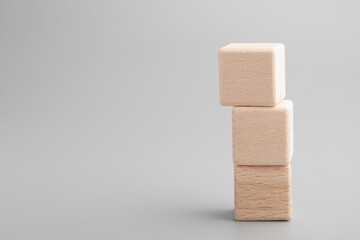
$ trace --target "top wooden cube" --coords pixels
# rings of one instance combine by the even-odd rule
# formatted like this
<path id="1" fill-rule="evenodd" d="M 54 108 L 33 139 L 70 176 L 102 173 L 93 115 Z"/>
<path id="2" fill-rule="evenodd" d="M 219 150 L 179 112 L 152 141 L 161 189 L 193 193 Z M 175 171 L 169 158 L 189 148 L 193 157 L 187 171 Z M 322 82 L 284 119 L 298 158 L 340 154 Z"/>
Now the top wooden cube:
<path id="1" fill-rule="evenodd" d="M 285 52 L 284 45 L 280 43 L 232 43 L 219 50 L 219 65 L 220 87 L 220 104 L 226 106 L 274 106 L 281 102 L 285 96 Z"/>

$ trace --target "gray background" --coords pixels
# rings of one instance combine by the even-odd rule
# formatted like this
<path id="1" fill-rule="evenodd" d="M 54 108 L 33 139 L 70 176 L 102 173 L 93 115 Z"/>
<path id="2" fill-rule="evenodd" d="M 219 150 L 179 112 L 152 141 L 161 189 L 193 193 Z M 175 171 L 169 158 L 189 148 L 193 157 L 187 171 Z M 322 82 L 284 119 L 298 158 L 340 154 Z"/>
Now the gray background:
<path id="1" fill-rule="evenodd" d="M 2 1 L 0 5 L 0 240 L 24 239 L 28 240 L 99 239 L 329 239 L 349 238 L 359 234 L 358 220 L 360 212 L 359 176 L 359 103 L 360 3 L 355 1 L 79 1 Z M 219 106 L 217 56 L 218 49 L 229 42 L 282 42 L 286 45 L 287 83 L 287 98 L 295 102 L 295 151 L 292 163 L 293 175 L 293 219 L 289 222 L 236 222 L 232 220 L 233 196 L 233 174 L 231 152 L 231 108 Z"/>

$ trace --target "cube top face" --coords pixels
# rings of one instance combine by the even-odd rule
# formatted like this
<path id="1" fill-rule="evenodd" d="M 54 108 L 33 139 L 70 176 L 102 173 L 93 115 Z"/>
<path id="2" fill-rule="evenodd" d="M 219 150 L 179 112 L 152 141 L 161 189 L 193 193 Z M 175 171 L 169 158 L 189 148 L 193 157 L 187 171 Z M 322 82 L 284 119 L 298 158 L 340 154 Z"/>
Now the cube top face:
<path id="1" fill-rule="evenodd" d="M 280 102 L 285 96 L 285 49 L 283 44 L 279 43 L 232 43 L 219 50 L 219 67 L 220 89 L 220 104 L 226 106 L 274 106 Z"/>
<path id="2" fill-rule="evenodd" d="M 235 189 L 235 220 L 289 220 L 292 215 L 291 177 L 291 165 L 277 166 L 240 166 L 234 165 Z"/>
<path id="3" fill-rule="evenodd" d="M 232 112 L 233 130 L 233 158 L 234 164 L 241 165 L 285 165 L 290 163 L 293 152 L 293 103 L 289 100 L 284 100 L 281 103 L 274 107 L 234 107 Z"/>

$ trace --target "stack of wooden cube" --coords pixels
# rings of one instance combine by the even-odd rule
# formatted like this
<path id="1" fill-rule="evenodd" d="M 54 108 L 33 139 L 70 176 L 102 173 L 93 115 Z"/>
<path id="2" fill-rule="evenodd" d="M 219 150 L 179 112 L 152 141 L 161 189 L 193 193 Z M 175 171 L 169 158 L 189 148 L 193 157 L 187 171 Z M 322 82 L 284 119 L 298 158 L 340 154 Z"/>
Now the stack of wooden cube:
<path id="1" fill-rule="evenodd" d="M 293 103 L 289 100 L 284 100 L 285 94 L 285 52 L 284 45 L 279 43 L 232 43 L 219 50 L 220 101 L 221 105 L 233 106 L 232 115 L 233 143 L 233 156 L 235 183 L 235 220 L 288 220 L 292 217 L 291 184 L 291 170 L 290 163 L 293 152 Z"/>

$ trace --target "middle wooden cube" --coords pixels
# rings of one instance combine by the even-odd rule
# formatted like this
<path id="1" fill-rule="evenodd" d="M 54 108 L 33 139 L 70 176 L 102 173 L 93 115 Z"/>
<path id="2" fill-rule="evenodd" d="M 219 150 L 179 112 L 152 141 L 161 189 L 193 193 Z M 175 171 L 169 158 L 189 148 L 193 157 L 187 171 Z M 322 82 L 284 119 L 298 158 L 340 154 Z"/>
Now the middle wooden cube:
<path id="1" fill-rule="evenodd" d="M 289 100 L 285 100 L 274 107 L 234 107 L 232 112 L 233 130 L 233 160 L 235 165 L 285 165 L 290 163 L 293 151 L 293 103 Z"/>

